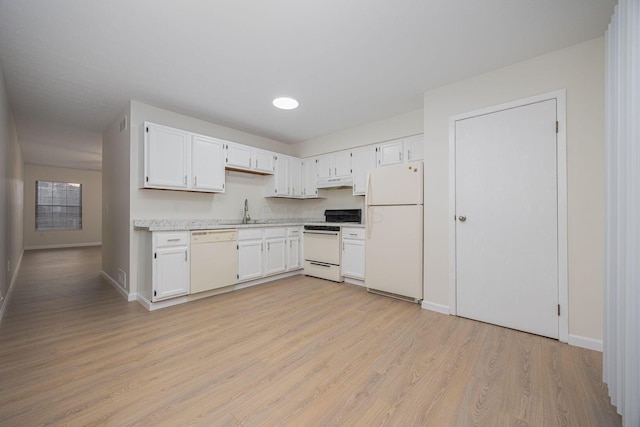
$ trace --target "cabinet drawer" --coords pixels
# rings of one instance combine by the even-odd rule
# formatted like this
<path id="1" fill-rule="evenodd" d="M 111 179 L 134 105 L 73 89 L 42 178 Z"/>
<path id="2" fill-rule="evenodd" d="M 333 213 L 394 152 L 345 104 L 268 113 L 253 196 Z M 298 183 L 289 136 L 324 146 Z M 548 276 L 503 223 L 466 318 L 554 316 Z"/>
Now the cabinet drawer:
<path id="1" fill-rule="evenodd" d="M 302 228 L 300 227 L 292 227 L 287 229 L 287 236 L 292 237 L 301 236 L 302 234 Z"/>
<path id="2" fill-rule="evenodd" d="M 286 229 L 284 228 L 266 228 L 264 232 L 265 238 L 273 238 L 286 237 Z"/>
<path id="3" fill-rule="evenodd" d="M 155 247 L 187 246 L 189 243 L 189 233 L 185 231 L 183 232 L 154 232 L 153 236 Z"/>
<path id="4" fill-rule="evenodd" d="M 342 231 L 342 235 L 343 239 L 365 240 L 365 229 L 363 228 L 353 228 L 343 227 Z"/>
<path id="5" fill-rule="evenodd" d="M 238 240 L 249 240 L 262 239 L 263 235 L 263 229 L 259 228 L 252 228 L 250 229 L 239 229 L 238 232 Z"/>

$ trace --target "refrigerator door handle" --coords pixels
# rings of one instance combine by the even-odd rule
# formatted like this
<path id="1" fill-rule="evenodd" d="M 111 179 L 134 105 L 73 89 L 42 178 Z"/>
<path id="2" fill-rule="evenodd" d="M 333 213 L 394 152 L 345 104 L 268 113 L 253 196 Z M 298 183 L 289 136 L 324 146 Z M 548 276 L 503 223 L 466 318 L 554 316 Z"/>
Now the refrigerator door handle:
<path id="1" fill-rule="evenodd" d="M 365 229 L 366 235 L 366 239 L 369 239 L 371 236 L 372 219 L 371 216 L 371 206 L 367 206 L 366 218 Z"/>

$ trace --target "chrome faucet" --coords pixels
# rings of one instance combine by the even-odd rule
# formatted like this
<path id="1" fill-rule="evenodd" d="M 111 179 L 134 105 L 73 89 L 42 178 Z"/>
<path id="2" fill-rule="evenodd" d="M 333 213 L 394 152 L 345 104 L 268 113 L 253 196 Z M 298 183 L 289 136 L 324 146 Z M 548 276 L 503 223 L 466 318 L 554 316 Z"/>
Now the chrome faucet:
<path id="1" fill-rule="evenodd" d="M 247 224 L 250 220 L 250 218 L 248 206 L 248 201 L 249 200 L 245 199 L 244 204 L 243 216 L 242 221 L 243 224 Z"/>

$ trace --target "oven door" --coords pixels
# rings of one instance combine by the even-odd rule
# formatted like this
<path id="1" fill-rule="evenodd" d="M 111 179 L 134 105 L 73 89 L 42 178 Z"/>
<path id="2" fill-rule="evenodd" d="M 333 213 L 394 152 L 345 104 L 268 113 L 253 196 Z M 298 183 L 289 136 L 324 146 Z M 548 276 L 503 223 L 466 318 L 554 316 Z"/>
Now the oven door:
<path id="1" fill-rule="evenodd" d="M 304 230 L 304 256 L 306 261 L 313 261 L 336 265 L 340 265 L 340 251 L 341 247 L 340 242 L 340 231 Z"/>

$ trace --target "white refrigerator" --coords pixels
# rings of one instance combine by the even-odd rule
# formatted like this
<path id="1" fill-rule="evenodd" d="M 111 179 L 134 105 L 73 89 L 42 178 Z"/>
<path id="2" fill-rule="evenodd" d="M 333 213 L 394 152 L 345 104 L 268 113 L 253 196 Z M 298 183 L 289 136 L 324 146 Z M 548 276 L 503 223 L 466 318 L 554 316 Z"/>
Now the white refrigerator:
<path id="1" fill-rule="evenodd" d="M 366 206 L 365 275 L 365 286 L 372 291 L 379 291 L 417 301 L 423 300 L 423 162 L 415 162 L 406 164 L 376 168 L 369 172 L 365 202 Z"/>

